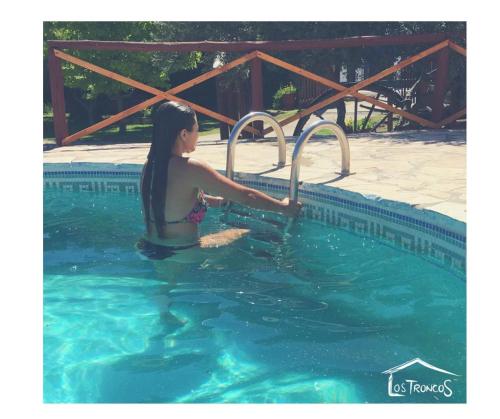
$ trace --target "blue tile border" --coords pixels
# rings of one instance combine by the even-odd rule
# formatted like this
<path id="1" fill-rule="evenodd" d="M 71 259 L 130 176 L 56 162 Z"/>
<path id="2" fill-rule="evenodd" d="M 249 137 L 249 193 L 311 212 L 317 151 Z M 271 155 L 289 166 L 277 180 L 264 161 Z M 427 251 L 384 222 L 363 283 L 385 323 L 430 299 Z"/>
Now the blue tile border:
<path id="1" fill-rule="evenodd" d="M 347 199 L 339 198 L 328 194 L 313 192 L 299 188 L 299 195 L 328 201 L 336 203 L 342 206 L 352 207 L 356 212 L 371 212 L 377 216 L 393 221 L 392 219 L 398 220 L 411 226 L 418 227 L 432 231 L 451 238 L 461 243 L 465 247 L 466 240 L 465 236 L 446 229 L 437 225 L 408 216 L 399 214 L 396 212 L 373 206 L 374 205 L 364 204 Z M 238 179 L 239 182 L 258 188 L 264 187 L 278 191 L 288 192 L 288 186 L 281 186 L 271 185 L 266 183 L 242 179 Z"/>
<path id="2" fill-rule="evenodd" d="M 54 177 L 58 178 L 65 177 L 83 177 L 81 176 L 90 177 L 132 177 L 139 178 L 141 174 L 140 172 L 126 171 L 99 171 L 94 171 L 44 171 L 44 176 L 49 178 Z"/>

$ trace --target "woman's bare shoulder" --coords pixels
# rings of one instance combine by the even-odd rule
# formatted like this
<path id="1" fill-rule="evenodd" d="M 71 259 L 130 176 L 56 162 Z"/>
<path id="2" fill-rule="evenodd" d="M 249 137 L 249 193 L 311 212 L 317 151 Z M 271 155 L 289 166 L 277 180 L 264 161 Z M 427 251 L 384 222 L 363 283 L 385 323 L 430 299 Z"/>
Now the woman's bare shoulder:
<path id="1" fill-rule="evenodd" d="M 194 168 L 210 168 L 210 165 L 206 162 L 203 160 L 197 158 L 191 157 L 187 157 L 186 160 L 186 164 Z"/>
<path id="2" fill-rule="evenodd" d="M 204 178 L 217 176 L 217 171 L 209 164 L 205 161 L 197 158 L 189 157 L 186 161 L 186 165 L 189 169 L 190 173 L 194 176 L 200 177 Z"/>
<path id="3" fill-rule="evenodd" d="M 196 186 L 213 194 L 225 197 L 227 199 L 239 202 L 243 199 L 242 192 L 247 192 L 249 188 L 234 181 L 221 173 L 202 160 L 189 158 L 190 172 L 190 177 Z"/>

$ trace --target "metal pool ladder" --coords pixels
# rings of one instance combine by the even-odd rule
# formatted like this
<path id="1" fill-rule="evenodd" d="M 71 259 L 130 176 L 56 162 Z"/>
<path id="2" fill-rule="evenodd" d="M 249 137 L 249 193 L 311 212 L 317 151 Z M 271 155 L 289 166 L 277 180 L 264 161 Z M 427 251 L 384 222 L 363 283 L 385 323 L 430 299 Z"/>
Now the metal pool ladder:
<path id="1" fill-rule="evenodd" d="M 236 124 L 231 131 L 228 141 L 226 165 L 226 177 L 228 177 L 232 180 L 234 180 L 234 171 L 233 173 L 236 146 L 238 141 L 238 137 L 246 126 L 253 122 L 258 121 L 269 122 L 271 126 L 276 133 L 278 142 L 278 150 L 279 154 L 277 167 L 284 167 L 286 160 L 286 143 L 284 133 L 282 128 L 274 117 L 267 113 L 263 112 L 251 112 L 240 119 Z"/>
<path id="2" fill-rule="evenodd" d="M 305 130 L 303 132 L 296 141 L 293 151 L 289 186 L 289 201 L 298 201 L 298 195 L 300 168 L 303 149 L 313 135 L 318 131 L 324 129 L 328 129 L 332 131 L 339 141 L 341 149 L 341 176 L 346 176 L 350 174 L 350 152 L 348 140 L 342 128 L 337 124 L 333 122 L 325 120 L 321 120 L 314 123 Z M 282 128 L 274 117 L 265 112 L 251 112 L 240 119 L 231 131 L 228 142 L 226 166 L 226 176 L 234 181 L 234 169 L 235 151 L 239 136 L 246 126 L 255 121 L 260 121 L 269 122 L 277 136 L 279 156 L 277 166 L 284 167 L 286 162 L 286 143 L 284 134 Z M 286 217 L 288 221 L 282 222 L 283 215 L 279 216 L 275 213 L 274 216 L 259 218 L 259 221 L 264 222 L 269 225 L 273 225 L 281 230 L 287 235 L 288 231 L 295 221 L 294 217 Z M 250 212 L 243 207 L 237 209 L 233 202 L 228 202 L 224 208 L 224 220 L 227 221 L 230 213 L 234 213 L 242 217 L 246 217 L 250 216 Z M 244 223 L 235 223 L 238 225 L 244 225 Z"/>

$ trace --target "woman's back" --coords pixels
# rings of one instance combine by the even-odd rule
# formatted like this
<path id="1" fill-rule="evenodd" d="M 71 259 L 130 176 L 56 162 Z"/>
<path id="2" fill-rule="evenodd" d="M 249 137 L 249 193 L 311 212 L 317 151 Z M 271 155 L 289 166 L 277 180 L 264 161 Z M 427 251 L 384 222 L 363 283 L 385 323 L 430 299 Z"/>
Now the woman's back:
<path id="1" fill-rule="evenodd" d="M 158 237 L 152 209 L 150 206 L 150 226 L 152 235 L 147 236 L 147 240 L 154 244 L 166 246 L 183 246 L 197 243 L 202 247 L 217 247 L 229 244 L 249 233 L 249 229 L 238 228 L 225 230 L 200 237 L 197 222 L 200 218 L 192 216 L 193 210 L 198 211 L 200 203 L 197 199 L 199 188 L 195 186 L 196 182 L 196 174 L 193 165 L 189 164 L 189 158 L 171 156 L 169 163 L 165 209 L 165 223 L 163 227 L 164 238 Z M 194 221 L 189 223 L 186 218 Z M 172 220 L 176 223 L 169 224 Z"/>
<path id="2" fill-rule="evenodd" d="M 169 162 L 168 169 L 167 186 L 164 215 L 165 219 L 165 223 L 163 227 L 164 238 L 159 238 L 154 220 L 153 208 L 150 205 L 150 218 L 149 222 L 151 227 L 152 237 L 147 238 L 159 244 L 175 245 L 195 242 L 198 238 L 198 227 L 196 223 L 185 220 L 185 218 L 196 205 L 199 189 L 193 185 L 193 180 L 190 174 L 190 168 L 187 162 L 188 158 L 171 155 Z M 175 221 L 182 221 L 180 222 L 170 223 Z"/>

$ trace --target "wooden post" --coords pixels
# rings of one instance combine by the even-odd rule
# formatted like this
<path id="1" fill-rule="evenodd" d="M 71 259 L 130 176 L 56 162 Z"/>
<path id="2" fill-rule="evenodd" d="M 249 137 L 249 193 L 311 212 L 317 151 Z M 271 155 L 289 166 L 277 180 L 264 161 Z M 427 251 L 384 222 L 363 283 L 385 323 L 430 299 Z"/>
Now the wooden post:
<path id="1" fill-rule="evenodd" d="M 438 68 L 436 72 L 436 77 L 433 97 L 432 102 L 432 120 L 435 122 L 439 122 L 443 118 L 444 108 L 444 102 L 448 78 L 449 56 L 449 48 L 445 48 L 437 52 L 436 63 Z"/>
<path id="2" fill-rule="evenodd" d="M 50 81 L 51 97 L 53 112 L 53 116 L 54 130 L 57 146 L 61 146 L 64 138 L 68 136 L 68 129 L 65 110 L 64 87 L 64 80 L 62 72 L 61 63 L 60 59 L 55 56 L 54 48 L 48 48 L 48 61 Z"/>
<path id="3" fill-rule="evenodd" d="M 261 111 L 264 109 L 263 100 L 263 89 L 262 66 L 262 61 L 258 57 L 250 60 L 251 66 L 251 111 Z M 263 121 L 255 121 L 253 124 L 254 128 L 262 132 L 263 130 Z"/>

